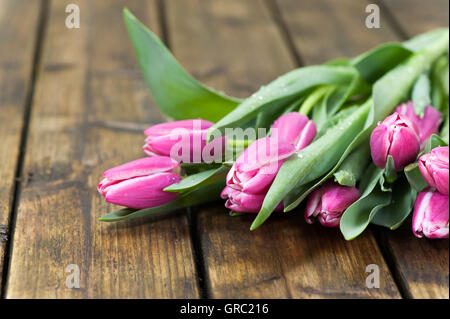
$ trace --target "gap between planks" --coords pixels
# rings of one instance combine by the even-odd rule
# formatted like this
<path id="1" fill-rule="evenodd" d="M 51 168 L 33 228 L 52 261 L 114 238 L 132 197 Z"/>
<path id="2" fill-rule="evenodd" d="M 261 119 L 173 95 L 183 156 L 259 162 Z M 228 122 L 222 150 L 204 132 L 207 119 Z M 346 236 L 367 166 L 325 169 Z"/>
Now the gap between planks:
<path id="1" fill-rule="evenodd" d="M 185 210 L 187 217 L 193 255 L 197 277 L 197 284 L 199 292 L 199 299 L 206 299 L 210 297 L 210 294 L 207 283 L 207 271 L 206 273 L 203 254 L 201 246 L 200 237 L 198 233 L 197 224 L 198 217 L 194 209 L 194 212 L 190 207 Z M 159 0 L 156 2 L 158 13 L 158 20 L 162 37 L 162 42 L 166 45 L 169 50 L 171 50 L 171 46 L 167 21 L 166 6 L 163 0 Z"/>
<path id="2" fill-rule="evenodd" d="M 2 284 L 0 288 L 0 299 L 4 299 L 6 295 L 6 290 L 8 286 L 8 275 L 10 267 L 10 258 L 12 251 L 15 229 L 17 210 L 20 197 L 20 187 L 23 176 L 23 167 L 29 129 L 35 86 L 38 76 L 38 72 L 41 59 L 42 48 L 44 41 L 48 18 L 49 0 L 40 0 L 40 9 L 38 25 L 35 36 L 35 40 L 30 84 L 27 92 L 23 117 L 23 124 L 20 139 L 19 154 L 14 176 L 14 183 L 12 201 L 9 219 L 9 228 L 6 230 L 8 243 L 5 248 L 5 253 L 2 277 Z"/>

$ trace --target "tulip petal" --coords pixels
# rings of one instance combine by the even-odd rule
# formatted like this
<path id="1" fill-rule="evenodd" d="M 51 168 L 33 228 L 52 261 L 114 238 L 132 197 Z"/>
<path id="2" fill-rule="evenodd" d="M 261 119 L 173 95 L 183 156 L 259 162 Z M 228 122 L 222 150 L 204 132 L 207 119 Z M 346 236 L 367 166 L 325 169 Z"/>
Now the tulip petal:
<path id="1" fill-rule="evenodd" d="M 105 195 L 105 200 L 111 203 L 136 209 L 143 209 L 162 205 L 171 201 L 177 198 L 178 193 L 166 192 L 163 191 L 164 188 L 180 181 L 181 177 L 179 175 L 171 173 L 159 173 L 157 174 L 129 179 L 113 185 L 108 188 Z"/>
<path id="2" fill-rule="evenodd" d="M 417 125 L 419 130 L 419 134 L 421 143 L 422 143 L 429 139 L 432 134 L 436 134 L 440 125 L 441 121 L 441 113 L 432 106 L 427 106 L 425 109 L 423 118 L 419 119 L 419 121 Z"/>
<path id="3" fill-rule="evenodd" d="M 389 149 L 390 144 L 388 128 L 386 125 L 380 123 L 373 131 L 370 138 L 370 143 L 371 153 L 372 159 L 376 166 L 383 168 L 385 167 Z"/>
<path id="4" fill-rule="evenodd" d="M 106 178 L 112 180 L 123 180 L 135 177 L 144 176 L 156 173 L 165 172 L 174 172 L 179 170 L 179 163 L 172 159 L 168 157 L 159 156 L 157 157 L 150 157 L 138 159 L 124 164 L 110 169 L 104 172 L 103 175 Z"/>
<path id="5" fill-rule="evenodd" d="M 403 169 L 407 164 L 414 162 L 420 150 L 420 143 L 415 132 L 411 129 L 409 127 L 397 126 L 394 130 L 391 143 L 388 154 L 392 156 L 393 158 L 396 170 L 399 171 Z"/>
<path id="6" fill-rule="evenodd" d="M 266 137 L 267 138 L 262 138 L 255 141 L 239 156 L 235 163 L 237 170 L 242 172 L 245 171 L 250 171 L 279 161 L 287 158 L 295 152 L 295 148 L 294 144 L 282 142 Z M 271 167 L 277 167 L 277 164 Z"/>
<path id="7" fill-rule="evenodd" d="M 428 238 L 448 238 L 449 232 L 448 233 L 449 213 L 449 196 L 440 194 L 441 193 L 428 189 L 419 193 L 416 200 L 413 214 L 412 227 L 414 235 L 419 238 L 424 236 Z"/>

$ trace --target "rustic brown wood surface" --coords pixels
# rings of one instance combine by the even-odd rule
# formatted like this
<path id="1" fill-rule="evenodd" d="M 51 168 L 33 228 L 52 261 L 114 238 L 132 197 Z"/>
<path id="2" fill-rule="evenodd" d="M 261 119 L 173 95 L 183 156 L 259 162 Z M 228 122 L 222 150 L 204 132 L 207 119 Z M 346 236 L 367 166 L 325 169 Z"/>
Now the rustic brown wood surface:
<path id="1" fill-rule="evenodd" d="M 0 147 L 0 274 L 3 270 L 5 259 L 5 253 L 7 249 L 13 205 L 16 170 L 18 169 L 21 144 L 21 136 L 26 121 L 25 115 L 32 85 L 32 73 L 37 33 L 39 22 L 41 4 L 38 0 L 28 4 L 22 1 L 8 0 L 0 0 L 0 136 L 1 140 Z M 2 283 L 2 276 L 0 276 L 0 286 Z"/>
<path id="2" fill-rule="evenodd" d="M 167 43 L 183 66 L 202 82 L 233 95 L 244 97 L 283 73 L 298 66 L 320 63 L 338 56 L 353 56 L 386 41 L 398 40 L 438 26 L 448 26 L 447 2 L 439 0 L 406 5 L 404 0 L 379 0 L 382 28 L 368 30 L 364 24 L 367 1 L 223 0 L 180 0 L 128 1 L 75 0 L 81 11 L 81 29 L 65 28 L 66 3 L 59 1 L 33 1 L 32 11 L 27 0 L 0 0 L 0 135 L 4 141 L 0 146 L 0 225 L 8 227 L 13 216 L 12 235 L 0 241 L 0 270 L 4 250 L 9 264 L 3 270 L 2 296 L 8 298 L 259 298 L 448 298 L 448 240 L 419 240 L 412 236 L 409 221 L 396 233 L 374 228 L 354 241 L 346 242 L 337 230 L 304 223 L 301 208 L 289 214 L 277 214 L 258 230 L 250 233 L 249 228 L 254 216 L 230 217 L 221 202 L 201 206 L 156 220 L 103 224 L 96 218 L 116 208 L 104 202 L 95 189 L 104 169 L 141 156 L 142 128 L 164 120 L 151 98 L 140 72 L 122 21 L 122 8 L 126 6 Z M 366 289 L 366 267 L 369 263 L 380 266 L 381 289 Z M 78 265 L 81 273 L 81 289 L 66 288 L 66 267 L 71 264 Z M 14 192 L 16 170 L 22 166 L 20 182 Z M 27 111 L 27 96 L 33 96 Z M 18 154 L 22 143 L 24 158 Z M 37 70 L 34 82 L 33 67 Z"/>
<path id="3" fill-rule="evenodd" d="M 72 30 L 65 27 L 65 3 L 60 1 L 51 2 L 32 112 L 23 174 L 26 178 L 22 184 L 6 292 L 6 298 L 119 298 L 165 298 L 198 297 L 197 279 L 186 215 L 169 218 L 151 223 L 129 223 L 103 224 L 96 219 L 115 207 L 106 204 L 96 192 L 96 186 L 103 171 L 118 164 L 143 156 L 141 146 L 143 139 L 141 130 L 127 131 L 121 123 L 137 123 L 133 127 L 139 128 L 163 120 L 149 98 L 148 92 L 136 64 L 133 51 L 120 17 L 125 1 L 87 1 L 78 1 L 82 15 L 81 28 Z M 140 18 L 157 31 L 155 2 L 136 1 L 126 1 L 129 9 L 140 13 Z M 81 274 L 81 289 L 66 288 L 66 267 L 71 264 L 78 264 Z"/>

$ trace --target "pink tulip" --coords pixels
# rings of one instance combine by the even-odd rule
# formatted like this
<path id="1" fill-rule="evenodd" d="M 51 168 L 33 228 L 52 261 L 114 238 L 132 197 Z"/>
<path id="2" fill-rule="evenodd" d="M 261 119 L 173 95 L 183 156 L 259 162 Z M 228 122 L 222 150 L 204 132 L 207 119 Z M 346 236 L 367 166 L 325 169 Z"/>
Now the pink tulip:
<path id="1" fill-rule="evenodd" d="M 206 145 L 207 133 L 208 128 L 212 126 L 212 122 L 199 119 L 193 120 L 184 120 L 158 124 L 150 127 L 143 132 L 147 136 L 143 149 L 146 154 L 150 156 L 168 156 L 180 162 L 202 162 L 202 153 Z M 208 144 L 208 149 L 213 150 L 222 149 L 223 139 L 217 139 Z M 215 154 L 208 154 L 213 157 Z"/>
<path id="2" fill-rule="evenodd" d="M 374 162 L 378 167 L 385 168 L 388 155 L 392 155 L 394 162 L 395 168 L 398 172 L 407 165 L 415 160 L 420 150 L 420 143 L 418 131 L 414 124 L 407 118 L 397 113 L 394 113 L 387 117 L 383 122 L 379 122 L 377 127 L 373 131 L 370 138 L 371 155 Z"/>
<path id="3" fill-rule="evenodd" d="M 310 144 L 316 135 L 316 127 L 313 121 L 309 120 L 307 116 L 296 112 L 291 112 L 283 115 L 278 118 L 271 127 L 272 135 L 282 141 L 294 144 L 296 149 L 296 150 L 300 150 Z"/>
<path id="4" fill-rule="evenodd" d="M 419 193 L 416 200 L 414 208 L 412 224 L 412 229 L 415 236 L 420 238 L 424 236 L 428 238 L 449 238 L 449 195 L 444 195 L 431 189 L 427 189 Z"/>
<path id="5" fill-rule="evenodd" d="M 414 107 L 412 101 L 399 105 L 396 109 L 396 113 L 397 113 L 409 119 L 409 121 L 413 123 L 418 130 L 419 134 L 420 141 L 422 145 L 430 138 L 432 134 L 437 134 L 439 126 L 441 122 L 441 113 L 434 108 L 430 105 L 425 108 L 424 114 L 422 118 L 415 113 Z"/>
<path id="6" fill-rule="evenodd" d="M 258 212 L 261 206 L 265 196 L 281 166 L 285 159 L 295 152 L 295 148 L 293 144 L 266 137 L 255 141 L 240 155 L 227 175 L 226 181 L 227 186 L 222 192 L 221 197 L 227 200 L 225 206 L 230 209 L 240 212 Z M 277 209 L 283 208 L 281 203 Z"/>
<path id="7" fill-rule="evenodd" d="M 180 168 L 178 163 L 168 157 L 162 157 L 158 156 L 139 159 L 113 168 L 106 171 L 103 175 L 104 179 L 99 184 L 97 188 L 100 194 L 105 197 L 106 201 L 111 203 L 136 209 L 143 209 L 162 205 L 176 199 L 178 195 L 177 193 L 164 192 L 163 189 L 168 186 L 178 182 L 182 179 L 178 174 Z"/>
<path id="8" fill-rule="evenodd" d="M 449 195 L 449 147 L 447 146 L 445 147 L 437 147 L 431 150 L 429 154 L 422 155 L 419 159 L 419 167 L 422 174 L 429 186 L 435 188 L 444 195 Z"/>
<path id="9" fill-rule="evenodd" d="M 342 215 L 346 209 L 359 199 L 360 195 L 358 189 L 354 187 L 342 186 L 334 182 L 327 182 L 321 187 L 313 191 L 308 200 L 305 213 L 305 219 L 308 223 L 312 224 L 316 217 L 322 225 L 328 227 L 335 227 L 339 226 L 340 220 Z"/>

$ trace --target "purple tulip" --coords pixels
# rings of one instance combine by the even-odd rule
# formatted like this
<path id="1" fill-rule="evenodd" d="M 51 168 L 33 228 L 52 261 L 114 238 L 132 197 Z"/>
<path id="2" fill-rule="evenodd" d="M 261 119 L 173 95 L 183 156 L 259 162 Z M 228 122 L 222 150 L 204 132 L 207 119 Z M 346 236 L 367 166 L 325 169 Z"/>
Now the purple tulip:
<path id="1" fill-rule="evenodd" d="M 445 147 L 437 147 L 431 150 L 429 154 L 422 155 L 419 159 L 419 167 L 422 174 L 429 186 L 437 189 L 441 194 L 449 196 L 449 147 L 447 146 Z"/>
<path id="2" fill-rule="evenodd" d="M 271 127 L 272 135 L 277 138 L 281 141 L 291 143 L 295 145 L 296 150 L 300 150 L 310 144 L 316 135 L 316 128 L 315 123 L 311 120 L 309 120 L 307 116 L 296 112 L 291 112 L 283 115 L 278 118 Z"/>
<path id="3" fill-rule="evenodd" d="M 258 212 L 261 206 L 265 196 L 284 160 L 295 152 L 295 148 L 293 144 L 266 137 L 255 141 L 240 155 L 227 175 L 226 181 L 227 186 L 222 192 L 221 197 L 227 200 L 225 206 L 230 209 L 240 212 Z M 280 204 L 278 209 L 283 208 Z"/>
<path id="4" fill-rule="evenodd" d="M 428 238 L 449 238 L 449 197 L 431 189 L 427 189 L 419 193 L 415 202 L 412 224 L 412 229 L 415 236 L 420 238 L 424 236 Z"/>
<path id="5" fill-rule="evenodd" d="M 441 113 L 434 108 L 430 105 L 425 108 L 424 114 L 422 118 L 416 114 L 414 108 L 413 104 L 410 100 L 408 103 L 401 104 L 396 108 L 396 112 L 404 117 L 408 118 L 415 126 L 418 129 L 420 141 L 422 145 L 430 138 L 432 134 L 437 134 L 439 126 L 441 122 Z"/>
<path id="6" fill-rule="evenodd" d="M 342 186 L 334 182 L 328 182 L 319 188 L 315 189 L 308 199 L 305 214 L 305 220 L 311 225 L 316 217 L 322 225 L 328 227 L 335 227 L 339 226 L 340 220 L 344 211 L 356 201 L 360 198 L 360 193 L 357 188 L 354 187 Z"/>
<path id="7" fill-rule="evenodd" d="M 420 143 L 418 131 L 414 124 L 407 118 L 397 113 L 394 113 L 387 117 L 383 122 L 379 122 L 377 127 L 373 131 L 370 138 L 371 156 L 376 166 L 383 168 L 386 166 L 387 158 L 390 154 L 393 158 L 396 171 L 401 170 L 407 165 L 415 160 L 420 150 Z"/>
<path id="8" fill-rule="evenodd" d="M 100 194 L 105 197 L 106 201 L 111 203 L 136 209 L 143 209 L 162 205 L 174 200 L 177 198 L 178 194 L 163 191 L 164 188 L 178 182 L 182 179 L 178 174 L 180 167 L 178 163 L 170 158 L 157 156 L 139 159 L 113 168 L 106 171 L 103 175 L 104 179 L 99 184 L 97 188 Z"/>
<path id="9" fill-rule="evenodd" d="M 207 131 L 214 123 L 200 119 L 194 120 L 185 120 L 163 123 L 152 126 L 145 130 L 144 133 L 147 137 L 143 149 L 146 154 L 150 156 L 168 156 L 180 162 L 201 162 L 203 158 L 202 154 L 207 144 Z M 207 154 L 211 161 L 216 159 L 214 152 L 219 149 L 222 151 L 223 143 L 223 138 L 214 140 L 208 144 L 207 149 L 212 151 Z M 217 151 L 217 157 L 221 157 L 222 153 Z"/>

